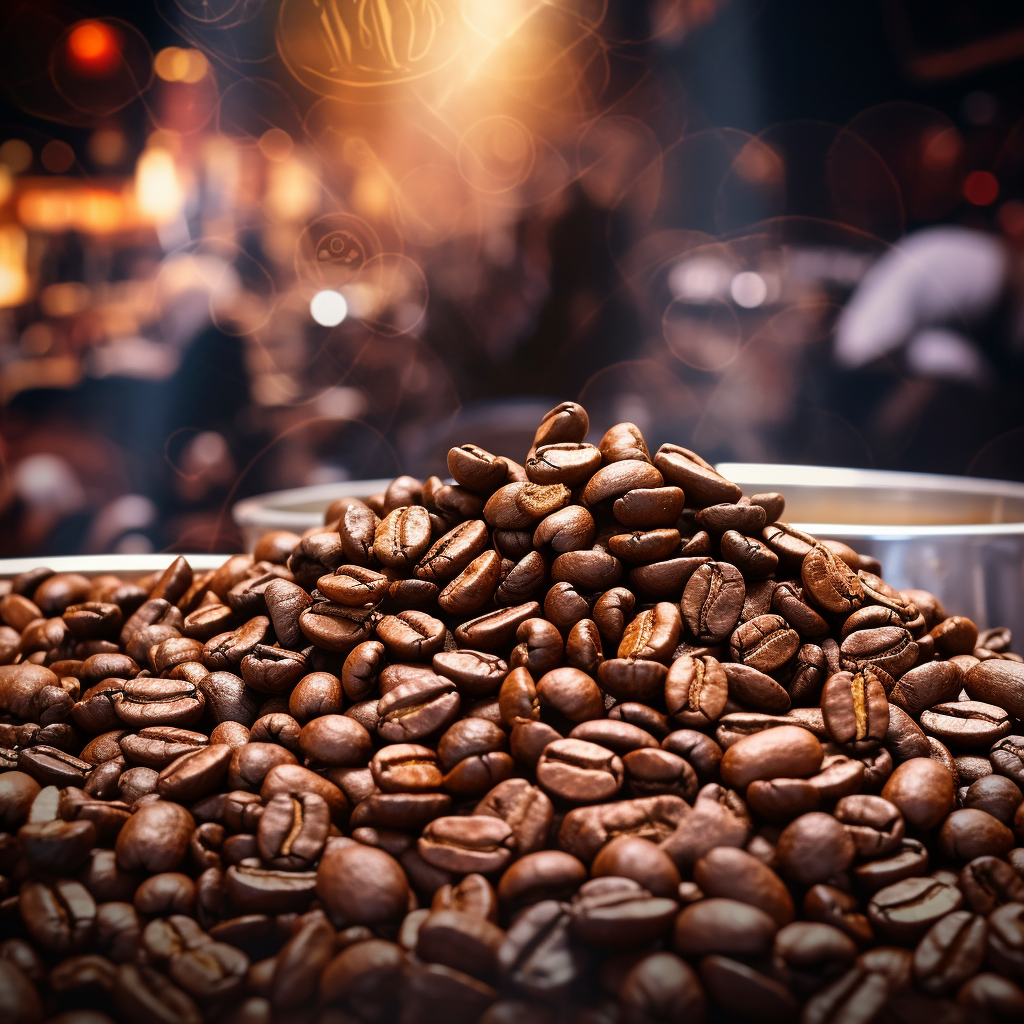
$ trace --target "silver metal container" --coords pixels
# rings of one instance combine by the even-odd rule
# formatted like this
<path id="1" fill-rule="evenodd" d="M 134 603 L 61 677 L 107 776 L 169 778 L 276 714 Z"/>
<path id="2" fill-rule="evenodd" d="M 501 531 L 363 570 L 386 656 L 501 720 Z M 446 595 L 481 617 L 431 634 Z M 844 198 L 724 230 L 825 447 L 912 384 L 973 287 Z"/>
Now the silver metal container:
<path id="1" fill-rule="evenodd" d="M 981 627 L 1009 625 L 1020 641 L 1024 641 L 1024 484 L 953 476 L 768 464 L 723 463 L 715 467 L 749 494 L 776 490 L 787 498 L 783 519 L 818 537 L 842 540 L 861 553 L 872 555 L 882 563 L 884 579 L 898 589 L 921 588 L 938 595 L 949 613 L 967 615 Z"/>
<path id="2" fill-rule="evenodd" d="M 774 489 L 786 496 L 785 520 L 819 537 L 843 540 L 859 551 L 880 559 L 886 580 L 901 589 L 922 588 L 937 594 L 949 612 L 968 615 L 981 627 L 1009 625 L 1024 644 L 1024 484 L 948 476 L 771 464 L 721 463 L 717 468 L 749 494 Z M 267 494 L 236 503 L 233 511 L 249 551 L 266 531 L 285 528 L 297 533 L 323 522 L 323 513 L 332 500 L 345 495 L 362 497 L 385 490 L 388 479 L 331 484 Z"/>

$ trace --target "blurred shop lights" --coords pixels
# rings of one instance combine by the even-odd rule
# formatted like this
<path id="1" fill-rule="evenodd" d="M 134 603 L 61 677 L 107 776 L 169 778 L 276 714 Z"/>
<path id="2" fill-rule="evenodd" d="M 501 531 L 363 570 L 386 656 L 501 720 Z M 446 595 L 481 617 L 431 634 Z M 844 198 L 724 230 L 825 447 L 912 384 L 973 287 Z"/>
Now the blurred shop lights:
<path id="1" fill-rule="evenodd" d="M 150 146 L 141 154 L 137 163 L 135 179 L 135 197 L 139 212 L 149 222 L 158 225 L 171 223 L 180 216 L 185 201 L 172 154 L 163 148 Z"/>
<path id="2" fill-rule="evenodd" d="M 80 73 L 100 77 L 108 76 L 117 68 L 121 57 L 121 42 L 116 29 L 102 21 L 88 20 L 78 23 L 68 34 L 66 44 L 68 61 L 73 68 Z"/>
<path id="3" fill-rule="evenodd" d="M 26 269 L 27 239 L 26 234 L 22 228 L 14 224 L 5 224 L 0 227 L 0 307 L 17 306 L 28 298 L 28 277 Z"/>
<path id="4" fill-rule="evenodd" d="M 310 303 L 310 312 L 314 321 L 321 326 L 332 327 L 339 325 L 346 318 L 348 311 L 348 305 L 344 296 L 337 291 L 328 289 L 316 293 Z"/>

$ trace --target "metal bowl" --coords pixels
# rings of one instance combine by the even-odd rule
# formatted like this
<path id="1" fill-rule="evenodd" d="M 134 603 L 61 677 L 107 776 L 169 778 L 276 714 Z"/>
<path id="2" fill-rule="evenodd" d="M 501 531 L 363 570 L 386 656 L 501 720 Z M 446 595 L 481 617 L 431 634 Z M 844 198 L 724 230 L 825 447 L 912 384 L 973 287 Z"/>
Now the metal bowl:
<path id="1" fill-rule="evenodd" d="M 722 462 L 717 468 L 749 494 L 773 489 L 785 495 L 787 504 L 783 519 L 817 536 L 842 540 L 859 551 L 880 559 L 886 580 L 900 589 L 921 588 L 938 595 L 949 612 L 970 616 L 981 628 L 1007 624 L 1024 640 L 1024 484 L 960 477 L 820 467 Z M 363 497 L 385 490 L 389 480 L 366 480 L 325 485 L 271 493 L 239 502 L 232 509 L 249 551 L 266 531 L 285 528 L 297 533 L 323 522 L 323 514 L 330 502 L 341 496 Z"/>
<path id="2" fill-rule="evenodd" d="M 885 580 L 899 589 L 920 588 L 938 595 L 949 613 L 967 615 L 982 628 L 1005 624 L 1024 640 L 1024 484 L 964 477 L 786 465 L 723 463 L 715 467 L 749 494 L 776 490 L 787 498 L 783 519 L 818 537 L 842 540 L 861 553 L 872 555 L 881 562 Z"/>

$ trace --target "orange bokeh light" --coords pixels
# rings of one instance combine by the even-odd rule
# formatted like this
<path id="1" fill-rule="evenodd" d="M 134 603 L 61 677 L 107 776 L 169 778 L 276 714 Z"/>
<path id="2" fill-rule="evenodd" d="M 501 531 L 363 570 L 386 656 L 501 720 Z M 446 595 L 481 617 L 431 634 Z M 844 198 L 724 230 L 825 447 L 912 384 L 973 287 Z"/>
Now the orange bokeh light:
<path id="1" fill-rule="evenodd" d="M 67 38 L 67 50 L 69 61 L 79 71 L 93 74 L 104 75 L 111 73 L 117 66 L 120 56 L 120 41 L 115 30 L 104 22 L 91 20 L 81 22 L 73 28 Z"/>
<path id="2" fill-rule="evenodd" d="M 991 172 L 976 170 L 966 176 L 963 186 L 963 196 L 971 205 L 984 206 L 991 204 L 999 195 L 999 182 Z"/>

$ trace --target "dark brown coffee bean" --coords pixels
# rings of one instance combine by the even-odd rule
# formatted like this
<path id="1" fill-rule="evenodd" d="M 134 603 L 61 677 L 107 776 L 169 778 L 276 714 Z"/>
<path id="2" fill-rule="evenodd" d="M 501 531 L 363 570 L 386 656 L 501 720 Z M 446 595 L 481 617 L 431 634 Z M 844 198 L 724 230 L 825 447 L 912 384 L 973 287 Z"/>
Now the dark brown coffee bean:
<path id="1" fill-rule="evenodd" d="M 666 559 L 678 548 L 680 540 L 678 530 L 664 528 L 660 529 L 613 535 L 608 541 L 609 551 L 625 562 L 644 563 Z"/>
<path id="2" fill-rule="evenodd" d="M 864 588 L 862 582 L 853 571 L 824 544 L 815 544 L 801 562 L 801 576 L 805 592 L 817 605 L 828 613 L 848 615 L 860 607 L 864 599 Z"/>
<path id="3" fill-rule="evenodd" d="M 770 915 L 780 927 L 793 921 L 794 911 L 792 899 L 782 880 L 759 860 L 742 850 L 726 847 L 718 847 L 710 851 L 695 864 L 693 879 L 708 897 L 723 896 L 756 906 Z"/>
<path id="4" fill-rule="evenodd" d="M 706 999 L 697 974 L 685 961 L 668 952 L 656 952 L 649 954 L 632 966 L 619 986 L 618 995 L 623 1011 L 623 1020 L 630 1024 L 645 1024 L 650 1021 L 687 1020 L 703 1020 Z"/>
<path id="5" fill-rule="evenodd" d="M 738 704 L 746 708 L 770 714 L 784 714 L 791 709 L 791 701 L 790 696 L 783 687 L 770 676 L 754 666 L 737 662 L 726 662 L 722 666 L 728 685 L 728 696 Z"/>
<path id="6" fill-rule="evenodd" d="M 565 667 L 548 672 L 536 683 L 537 696 L 542 706 L 552 708 L 573 723 L 604 717 L 604 704 L 600 689 L 592 678 L 577 669 Z"/>
<path id="7" fill-rule="evenodd" d="M 489 815 L 502 819 L 511 829 L 514 837 L 517 854 L 521 857 L 539 850 L 546 840 L 553 816 L 552 804 L 546 794 L 539 788 L 531 785 L 524 779 L 512 778 L 499 783 L 481 800 L 474 810 L 474 815 Z"/>
<path id="8" fill-rule="evenodd" d="M 398 569 L 412 569 L 430 546 L 431 526 L 428 512 L 423 506 L 413 504 L 395 508 L 385 516 L 374 529 L 373 554 L 383 565 Z"/>
<path id="9" fill-rule="evenodd" d="M 836 805 L 834 812 L 836 819 L 842 823 L 854 842 L 858 856 L 867 859 L 885 856 L 897 849 L 904 838 L 905 828 L 902 816 L 898 808 L 887 800 L 877 796 L 857 794 L 844 797 Z"/>
<path id="10" fill-rule="evenodd" d="M 630 586 L 644 592 L 654 598 L 679 600 L 688 582 L 698 568 L 711 562 L 711 558 L 703 556 L 684 556 L 653 563 L 630 570 L 628 578 Z M 695 615 L 700 614 L 696 603 L 691 611 Z M 717 625 L 718 619 L 713 619 L 712 624 Z M 686 608 L 682 610 L 686 619 Z"/>
<path id="11" fill-rule="evenodd" d="M 1008 1024 L 1024 1013 L 1024 990 L 1012 981 L 995 973 L 985 972 L 977 975 L 965 982 L 956 995 L 956 1004 L 968 1014 L 971 1021 L 990 1021 Z"/>
<path id="12" fill-rule="evenodd" d="M 605 463 L 609 463 L 629 459 L 636 459 L 642 461 L 650 461 L 650 454 L 640 429 L 633 423 L 626 421 L 615 425 L 608 429 L 602 437 L 598 447 Z"/>
<path id="13" fill-rule="evenodd" d="M 178 804 L 162 800 L 139 807 L 119 832 L 115 847 L 118 865 L 128 871 L 144 869 L 152 873 L 174 870 L 184 858 L 195 823 L 191 814 Z"/>
<path id="14" fill-rule="evenodd" d="M 581 505 L 569 505 L 549 514 L 536 526 L 532 536 L 533 547 L 538 548 L 550 544 L 552 550 L 560 554 L 566 552 L 585 549 L 591 545 L 595 534 L 595 524 L 590 511 Z M 520 558 L 530 552 L 519 554 Z"/>
<path id="15" fill-rule="evenodd" d="M 670 929 L 678 912 L 678 905 L 674 899 L 654 896 L 632 879 L 610 876 L 590 880 L 582 885 L 571 902 L 571 929 L 574 935 L 586 942 L 605 948 L 620 948 L 640 945 L 653 941 Z"/>
<path id="16" fill-rule="evenodd" d="M 939 920 L 962 905 L 962 895 L 956 887 L 930 878 L 908 878 L 885 887 L 874 894 L 867 908 L 867 915 L 877 934 L 897 942 L 916 942 Z"/>
<path id="17" fill-rule="evenodd" d="M 662 843 L 675 834 L 679 824 L 690 816 L 692 810 L 681 798 L 666 795 L 573 809 L 564 818 L 558 833 L 558 846 L 588 864 L 611 838 L 621 835 L 635 836 L 657 843 Z"/>
<path id="18" fill-rule="evenodd" d="M 701 642 L 711 644 L 719 643 L 729 635 L 735 627 L 742 609 L 745 592 L 743 577 L 738 569 L 726 562 L 710 562 L 697 568 L 686 583 L 681 603 L 683 617 L 692 634 Z"/>
<path id="19" fill-rule="evenodd" d="M 503 819 L 488 815 L 473 815 L 462 817 L 439 817 L 426 825 L 417 844 L 418 853 L 428 864 L 441 869 L 464 874 L 474 872 L 487 874 L 501 870 L 512 858 L 512 850 L 515 840 L 511 826 Z"/>
<path id="20" fill-rule="evenodd" d="M 994 705 L 971 700 L 935 704 L 920 714 L 920 723 L 925 732 L 956 750 L 988 750 L 996 741 L 1009 732 L 1012 726 L 1010 717 L 1004 709 Z"/>
<path id="21" fill-rule="evenodd" d="M 703 507 L 717 503 L 738 501 L 742 493 L 740 488 L 717 473 L 712 466 L 691 451 L 673 444 L 663 444 L 653 458 L 653 463 L 663 474 L 667 481 L 683 489 L 691 507 Z"/>
<path id="22" fill-rule="evenodd" d="M 388 692 L 377 704 L 378 725 L 377 730 L 381 738 L 389 742 L 414 742 L 450 725 L 459 712 L 461 702 L 454 683 L 432 673 L 425 673 L 424 676 L 403 683 Z"/>
<path id="23" fill-rule="evenodd" d="M 799 816 L 782 831 L 777 844 L 777 858 L 783 873 L 799 884 L 809 886 L 837 878 L 851 866 L 857 851 L 853 839 L 840 821 L 831 815 L 819 812 L 812 812 Z"/>
<path id="24" fill-rule="evenodd" d="M 666 707 L 669 713 L 684 726 L 699 728 L 718 719 L 726 705 L 729 687 L 726 672 L 716 659 L 709 657 L 692 657 L 684 655 L 671 662 L 664 688 Z"/>
<path id="25" fill-rule="evenodd" d="M 963 807 L 974 808 L 988 812 L 1006 825 L 1012 825 L 1016 813 L 1024 800 L 1024 796 L 1016 785 L 1011 780 L 1000 775 L 989 775 L 978 779 L 970 785 L 963 801 Z"/>
<path id="26" fill-rule="evenodd" d="M 382 851 L 355 843 L 330 848 L 322 857 L 317 873 L 316 890 L 330 917 L 338 923 L 375 925 L 400 919 L 408 907 L 409 888 L 405 874 L 398 862 Z"/>
<path id="27" fill-rule="evenodd" d="M 564 484 L 571 487 L 584 483 L 601 465 L 602 455 L 599 449 L 583 442 L 558 442 L 537 447 L 532 456 L 528 458 L 525 464 L 526 473 L 532 482 L 540 484 Z"/>
<path id="28" fill-rule="evenodd" d="M 317 588 L 328 600 L 355 607 L 360 607 L 367 604 L 376 605 L 387 595 L 390 581 L 385 575 L 368 568 L 355 565 L 341 566 L 331 574 L 320 577 L 317 582 Z"/>
<path id="29" fill-rule="evenodd" d="M 164 799 L 180 803 L 187 803 L 209 794 L 217 787 L 227 771 L 233 750 L 226 744 L 212 744 L 183 754 L 162 770 L 157 781 L 157 790 Z"/>
<path id="30" fill-rule="evenodd" d="M 780 668 L 796 654 L 801 644 L 799 634 L 792 630 L 781 616 L 769 614 L 759 616 L 737 626 L 731 634 L 729 651 L 731 659 L 765 672 L 770 672 Z"/>
<path id="31" fill-rule="evenodd" d="M 785 1021 L 795 1016 L 799 1008 L 799 1003 L 783 984 L 739 961 L 717 955 L 709 955 L 702 958 L 699 965 L 701 979 L 713 1000 L 730 1013 L 741 1015 L 754 1015 L 766 1021 Z"/>
<path id="32" fill-rule="evenodd" d="M 883 788 L 881 796 L 897 806 L 910 826 L 922 830 L 935 828 L 953 808 L 955 798 L 953 780 L 949 773 L 943 766 L 928 758 L 915 757 L 898 766 Z"/>
<path id="33" fill-rule="evenodd" d="M 674 527 L 684 506 L 685 500 L 684 492 L 677 486 L 666 486 L 655 488 L 633 488 L 613 502 L 613 515 L 623 526 L 633 529 L 653 529 Z"/>
<path id="34" fill-rule="evenodd" d="M 682 624 L 678 607 L 670 602 L 660 602 L 652 608 L 641 612 L 626 626 L 618 650 L 618 658 L 648 659 L 668 662 L 677 646 Z"/>
<path id="35" fill-rule="evenodd" d="M 995 856 L 984 855 L 973 859 L 961 870 L 957 884 L 964 894 L 965 902 L 975 913 L 986 916 L 998 907 L 1011 902 L 1024 902 L 1024 881 L 1011 865 Z"/>
<path id="36" fill-rule="evenodd" d="M 773 947 L 773 957 L 776 976 L 800 998 L 806 998 L 819 991 L 852 967 L 857 956 L 857 946 L 842 930 L 825 923 L 798 921 L 786 926 L 776 935 Z"/>
<path id="37" fill-rule="evenodd" d="M 558 998 L 572 986 L 582 971 L 583 965 L 580 952 L 570 940 L 569 926 L 571 918 L 560 902 L 553 900 L 546 900 L 535 904 L 518 917 L 507 933 L 498 954 L 500 975 L 509 985 L 529 996 L 547 1001 Z"/>
<path id="38" fill-rule="evenodd" d="M 911 640 L 909 632 L 901 626 L 887 626 L 873 629 L 861 629 L 849 634 L 843 641 L 840 649 L 842 667 L 848 671 L 855 671 L 867 665 L 883 669 L 894 678 L 898 678 L 918 660 L 918 645 Z"/>
<path id="39" fill-rule="evenodd" d="M 771 915 L 748 903 L 726 898 L 705 898 L 684 908 L 676 920 L 673 937 L 673 949 L 682 956 L 702 956 L 714 953 L 741 958 L 763 956 L 770 951 L 778 926 Z"/>
<path id="40" fill-rule="evenodd" d="M 603 747 L 586 741 L 565 739 L 553 742 L 544 749 L 536 768 L 537 782 L 551 794 L 572 804 L 595 803 L 608 800 L 621 788 L 624 776 L 623 762 L 617 755 Z"/>
<path id="41" fill-rule="evenodd" d="M 807 730 L 793 726 L 784 725 L 742 738 L 726 750 L 721 763 L 721 776 L 724 783 L 742 789 L 756 779 L 768 779 L 781 777 L 804 778 L 812 775 L 820 768 L 824 754 L 819 741 Z"/>
<path id="42" fill-rule="evenodd" d="M 959 862 L 967 861 L 984 855 L 1004 856 L 1014 845 L 1013 833 L 1000 821 L 984 811 L 971 808 L 954 810 L 944 821 L 938 837 L 939 846 L 947 856 Z"/>
<path id="43" fill-rule="evenodd" d="M 854 753 L 868 752 L 880 745 L 889 727 L 889 707 L 882 684 L 872 666 L 865 666 L 855 672 L 845 671 L 831 676 L 825 684 L 822 694 L 821 703 L 825 726 L 834 741 Z"/>
<path id="44" fill-rule="evenodd" d="M 690 802 L 695 796 L 699 788 L 696 774 L 690 765 L 682 758 L 666 750 L 655 748 L 642 748 L 625 754 L 623 759 L 629 790 L 634 797 L 642 797 L 663 794 L 677 795 Z"/>
<path id="45" fill-rule="evenodd" d="M 64 956 L 84 950 L 92 940 L 96 922 L 96 904 L 90 894 L 79 882 L 66 879 L 59 879 L 51 883 L 28 882 L 21 886 L 18 903 L 22 924 L 35 944 L 47 952 Z"/>
<path id="46" fill-rule="evenodd" d="M 540 611 L 540 606 L 535 600 L 523 604 L 490 612 L 461 624 L 454 631 L 455 638 L 460 646 L 486 651 L 497 651 L 508 647 L 520 624 L 526 620 L 537 616 Z"/>
<path id="47" fill-rule="evenodd" d="M 890 702 L 897 705 L 909 714 L 916 717 L 927 708 L 956 699 L 962 684 L 962 673 L 953 662 L 934 661 L 909 669 L 900 677 L 889 695 Z"/>
<path id="48" fill-rule="evenodd" d="M 507 479 L 508 467 L 504 459 L 498 457 L 475 445 L 467 444 L 450 450 L 447 459 L 449 471 L 459 484 L 474 492 L 486 495 L 491 493 Z"/>

